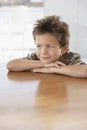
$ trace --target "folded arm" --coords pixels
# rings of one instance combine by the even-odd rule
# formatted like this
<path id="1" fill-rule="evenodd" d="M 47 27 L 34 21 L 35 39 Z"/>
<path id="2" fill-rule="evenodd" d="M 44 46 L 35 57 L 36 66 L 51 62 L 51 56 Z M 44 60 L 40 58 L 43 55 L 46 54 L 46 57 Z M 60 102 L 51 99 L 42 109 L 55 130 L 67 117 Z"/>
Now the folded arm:
<path id="1" fill-rule="evenodd" d="M 14 59 L 16 60 L 12 60 L 7 63 L 7 69 L 10 71 L 22 71 L 29 70 L 35 68 L 43 67 L 43 63 L 41 61 L 37 60 L 33 60 L 21 59 Z"/>
<path id="2" fill-rule="evenodd" d="M 73 77 L 84 77 L 82 78 L 87 77 L 87 65 L 77 65 L 79 64 L 73 65 L 64 65 L 63 63 L 59 64 L 57 63 L 56 65 L 52 63 L 50 64 L 48 64 L 41 68 L 37 68 L 32 70 L 34 72 L 48 73 L 52 73 L 61 74 Z"/>
<path id="3" fill-rule="evenodd" d="M 33 72 L 48 73 L 52 73 L 61 74 L 74 77 L 87 77 L 87 65 L 77 65 L 79 64 L 71 65 L 66 65 L 61 62 L 57 61 L 52 63 L 47 64 L 43 64 L 40 60 L 35 60 L 19 59 L 14 59 L 16 60 L 9 61 L 7 65 L 8 70 L 11 71 L 19 71 L 32 70 Z"/>

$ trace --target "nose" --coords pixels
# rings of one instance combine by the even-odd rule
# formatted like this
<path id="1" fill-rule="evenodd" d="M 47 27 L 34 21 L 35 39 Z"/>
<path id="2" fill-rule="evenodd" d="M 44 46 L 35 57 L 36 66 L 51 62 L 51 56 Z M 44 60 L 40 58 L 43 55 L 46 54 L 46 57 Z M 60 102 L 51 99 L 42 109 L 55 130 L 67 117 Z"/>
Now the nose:
<path id="1" fill-rule="evenodd" d="M 46 47 L 42 47 L 41 52 L 43 54 L 47 54 L 48 51 Z"/>

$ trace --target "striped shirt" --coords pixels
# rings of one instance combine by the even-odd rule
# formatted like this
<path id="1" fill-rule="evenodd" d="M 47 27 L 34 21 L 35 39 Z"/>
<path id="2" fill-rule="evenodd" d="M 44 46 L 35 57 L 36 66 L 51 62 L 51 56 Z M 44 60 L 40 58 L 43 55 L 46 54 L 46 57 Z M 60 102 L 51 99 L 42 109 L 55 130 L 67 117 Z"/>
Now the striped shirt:
<path id="1" fill-rule="evenodd" d="M 67 65 L 80 64 L 87 64 L 85 63 L 81 60 L 81 56 L 77 53 L 76 53 L 69 51 L 65 53 L 64 53 L 58 60 L 63 63 Z M 34 60 L 39 60 L 39 59 L 36 54 L 35 51 L 34 53 L 28 54 L 26 58 L 25 56 L 23 59 Z"/>

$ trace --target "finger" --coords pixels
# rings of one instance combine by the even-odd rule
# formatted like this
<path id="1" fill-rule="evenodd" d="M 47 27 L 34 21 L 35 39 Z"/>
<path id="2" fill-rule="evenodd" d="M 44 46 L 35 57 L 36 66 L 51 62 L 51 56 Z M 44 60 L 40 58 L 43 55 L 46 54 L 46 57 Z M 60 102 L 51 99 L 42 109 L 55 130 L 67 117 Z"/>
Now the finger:
<path id="1" fill-rule="evenodd" d="M 61 62 L 57 61 L 56 63 L 61 66 L 65 66 L 65 64 Z"/>
<path id="2" fill-rule="evenodd" d="M 51 67 L 55 67 L 60 68 L 61 65 L 57 63 L 51 63 L 49 64 L 45 64 L 44 67 L 50 68 Z"/>
<path id="3" fill-rule="evenodd" d="M 39 69 L 32 69 L 32 72 L 39 72 L 41 70 Z"/>
<path id="4" fill-rule="evenodd" d="M 51 64 L 45 64 L 44 67 L 52 67 L 54 65 L 50 63 Z"/>
<path id="5" fill-rule="evenodd" d="M 39 68 L 37 69 L 33 69 L 33 72 L 37 72 L 44 73 L 51 73 L 50 68 Z"/>

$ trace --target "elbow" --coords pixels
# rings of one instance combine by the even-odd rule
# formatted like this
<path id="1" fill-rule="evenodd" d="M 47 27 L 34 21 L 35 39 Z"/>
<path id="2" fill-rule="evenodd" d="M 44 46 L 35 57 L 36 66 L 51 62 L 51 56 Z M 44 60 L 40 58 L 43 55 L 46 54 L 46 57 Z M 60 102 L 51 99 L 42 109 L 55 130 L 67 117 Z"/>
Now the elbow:
<path id="1" fill-rule="evenodd" d="M 84 77 L 87 78 L 87 68 L 84 73 Z"/>
<path id="2" fill-rule="evenodd" d="M 10 71 L 22 71 L 23 69 L 23 64 L 22 66 L 23 63 L 18 59 L 14 59 L 16 60 L 9 61 L 7 64 L 7 69 Z"/>
<path id="3" fill-rule="evenodd" d="M 9 61 L 7 64 L 7 68 L 9 71 L 13 71 L 13 68 L 11 64 L 10 63 Z"/>
<path id="4" fill-rule="evenodd" d="M 86 67 L 83 72 L 82 76 L 83 78 L 87 78 L 87 67 Z"/>
<path id="5" fill-rule="evenodd" d="M 10 62 L 8 62 L 7 65 L 7 69 L 10 71 L 16 71 L 16 67 L 15 64 L 14 64 Z"/>

